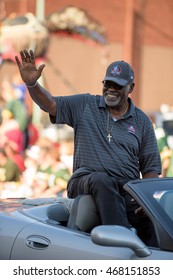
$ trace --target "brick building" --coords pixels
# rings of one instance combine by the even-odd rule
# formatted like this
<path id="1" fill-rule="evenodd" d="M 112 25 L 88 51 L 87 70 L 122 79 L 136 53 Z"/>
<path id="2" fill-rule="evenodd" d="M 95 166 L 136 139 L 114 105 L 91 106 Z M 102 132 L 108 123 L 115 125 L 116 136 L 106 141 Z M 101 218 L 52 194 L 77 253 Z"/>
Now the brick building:
<path id="1" fill-rule="evenodd" d="M 51 34 L 50 43 L 45 61 L 46 65 L 44 72 L 44 81 L 45 85 L 54 95 L 58 94 L 62 95 L 78 93 L 82 92 L 101 93 L 102 86 L 101 82 L 108 64 L 115 60 L 127 60 L 134 67 L 136 75 L 136 84 L 134 92 L 132 96 L 136 105 L 140 106 L 145 112 L 150 113 L 159 111 L 161 104 L 166 103 L 173 106 L 173 94 L 172 90 L 173 86 L 173 35 L 172 31 L 173 27 L 173 0 L 106 0 L 83 1 L 81 0 L 60 0 L 56 1 L 52 0 L 1 0 L 0 7 L 0 12 L 1 20 L 14 12 L 20 15 L 29 12 L 41 17 L 46 16 L 53 12 L 58 11 L 68 6 L 74 6 L 83 9 L 104 28 L 107 36 L 108 44 L 104 45 L 91 44 L 87 41 L 77 40 L 71 37 L 55 34 Z M 16 65 L 3 65 L 0 70 L 1 77 L 7 73 L 16 72 Z"/>

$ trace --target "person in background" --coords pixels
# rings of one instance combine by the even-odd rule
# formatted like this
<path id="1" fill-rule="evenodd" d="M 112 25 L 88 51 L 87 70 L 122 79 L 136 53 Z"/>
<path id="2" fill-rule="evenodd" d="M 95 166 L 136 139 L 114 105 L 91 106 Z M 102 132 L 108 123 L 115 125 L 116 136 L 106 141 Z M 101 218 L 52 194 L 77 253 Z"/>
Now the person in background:
<path id="1" fill-rule="evenodd" d="M 22 173 L 23 172 L 25 171 L 25 168 L 24 155 L 18 151 L 18 148 L 15 142 L 11 141 L 6 141 L 4 145 L 4 148 L 6 153 L 8 157 L 9 158 L 16 163 Z"/>
<path id="2" fill-rule="evenodd" d="M 23 152 L 24 142 L 24 136 L 19 126 L 19 124 L 16 119 L 14 119 L 12 112 L 6 109 L 5 108 L 2 112 L 1 117 L 2 115 L 2 122 L 0 126 L 0 146 L 2 146 L 9 142 L 11 142 L 15 143 L 16 149 L 17 152 L 21 153 Z"/>
<path id="3" fill-rule="evenodd" d="M 4 148 L 0 148 L 0 182 L 19 182 L 20 178 L 21 172 L 19 168 L 15 162 L 13 161 L 8 157 Z"/>
<path id="4" fill-rule="evenodd" d="M 33 196 L 38 197 L 64 196 L 66 196 L 67 182 L 70 178 L 70 174 L 69 170 L 61 160 L 60 158 L 60 154 L 59 147 L 56 147 L 53 142 L 51 145 L 47 146 L 41 146 L 40 144 L 39 151 L 39 159 L 37 169 L 33 183 Z"/>
<path id="5" fill-rule="evenodd" d="M 161 162 L 156 140 L 153 124 L 147 115 L 133 104 L 130 95 L 133 91 L 134 87 L 134 72 L 130 65 L 124 61 L 115 61 L 108 66 L 103 81 L 102 95 L 85 94 L 76 94 L 69 96 L 53 96 L 37 82 L 45 66 L 44 63 L 37 68 L 33 51 L 24 50 L 20 52 L 20 57 L 15 57 L 22 79 L 25 83 L 34 102 L 43 110 L 50 114 L 50 122 L 60 124 L 66 124 L 70 126 L 74 129 L 74 156 L 73 173 L 68 183 L 68 197 L 74 198 L 82 194 L 91 194 L 94 199 L 100 215 L 102 224 L 107 225 L 121 225 L 130 228 L 130 224 L 135 227 L 140 238 L 148 245 L 157 246 L 157 241 L 152 224 L 146 215 L 141 216 L 139 205 L 130 196 L 123 188 L 123 185 L 130 180 L 141 178 L 157 178 L 161 172 Z"/>
<path id="6" fill-rule="evenodd" d="M 19 127 L 20 130 L 22 131 L 24 140 L 23 143 L 23 151 L 25 148 L 25 143 L 27 142 L 26 138 L 27 132 L 28 118 L 28 114 L 25 106 L 21 100 L 16 97 L 15 89 L 13 87 L 11 83 L 7 80 L 3 80 L 2 83 L 1 88 L 2 86 L 1 93 L 1 97 L 4 103 L 4 110 L 11 112 L 12 115 L 14 119 L 18 123 Z"/>

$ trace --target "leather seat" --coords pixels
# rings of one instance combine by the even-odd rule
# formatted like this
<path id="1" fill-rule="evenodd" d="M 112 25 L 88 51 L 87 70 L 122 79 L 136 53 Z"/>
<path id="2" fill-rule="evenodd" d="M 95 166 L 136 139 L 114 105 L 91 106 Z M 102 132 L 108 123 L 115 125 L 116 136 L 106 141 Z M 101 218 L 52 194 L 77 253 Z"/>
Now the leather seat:
<path id="1" fill-rule="evenodd" d="M 71 229 L 78 230 L 89 233 L 94 227 L 100 225 L 101 221 L 94 201 L 92 196 L 90 195 L 80 195 L 73 199 L 69 199 L 65 198 L 63 203 L 63 199 L 59 202 L 53 204 L 48 207 L 47 211 L 47 215 L 50 220 L 55 221 L 62 225 L 66 226 Z"/>
<path id="2" fill-rule="evenodd" d="M 47 215 L 50 220 L 55 221 L 62 225 L 67 225 L 67 224 L 70 214 L 69 210 L 65 204 L 66 203 L 60 202 L 57 203 L 49 206 L 47 210 Z"/>
<path id="3" fill-rule="evenodd" d="M 90 195 L 79 195 L 79 196 L 75 198 L 73 203 L 69 218 L 67 225 L 67 227 L 85 232 L 89 232 L 96 226 L 100 225 L 101 223 L 101 221 L 94 201 L 92 196 Z"/>

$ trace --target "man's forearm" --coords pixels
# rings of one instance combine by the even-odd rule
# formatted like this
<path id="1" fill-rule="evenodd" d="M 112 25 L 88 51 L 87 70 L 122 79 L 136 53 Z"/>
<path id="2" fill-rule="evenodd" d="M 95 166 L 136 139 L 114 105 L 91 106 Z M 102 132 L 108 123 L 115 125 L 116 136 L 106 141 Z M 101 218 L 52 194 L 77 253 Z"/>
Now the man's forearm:
<path id="1" fill-rule="evenodd" d="M 159 174 L 153 172 L 149 172 L 143 175 L 144 180 L 145 179 L 150 178 L 159 178 Z"/>
<path id="2" fill-rule="evenodd" d="M 36 83 L 36 85 L 32 87 L 27 87 L 31 97 L 36 104 L 43 110 L 54 116 L 56 115 L 56 103 L 53 96 L 45 89 L 38 83 Z"/>

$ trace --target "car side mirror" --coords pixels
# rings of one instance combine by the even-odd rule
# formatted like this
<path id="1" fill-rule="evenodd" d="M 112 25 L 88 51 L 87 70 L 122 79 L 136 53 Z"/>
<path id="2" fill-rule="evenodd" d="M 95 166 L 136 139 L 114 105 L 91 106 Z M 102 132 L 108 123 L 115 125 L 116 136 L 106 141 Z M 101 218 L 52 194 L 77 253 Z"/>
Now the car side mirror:
<path id="1" fill-rule="evenodd" d="M 135 233 L 133 230 L 126 228 L 122 226 L 113 225 L 113 226 L 106 225 L 102 225 L 94 228 L 91 232 L 91 238 L 93 242 L 94 243 L 98 245 L 105 246 L 121 247 L 125 247 L 129 248 L 134 251 L 137 256 L 140 257 L 146 257 L 148 256 L 152 253 Z"/>

